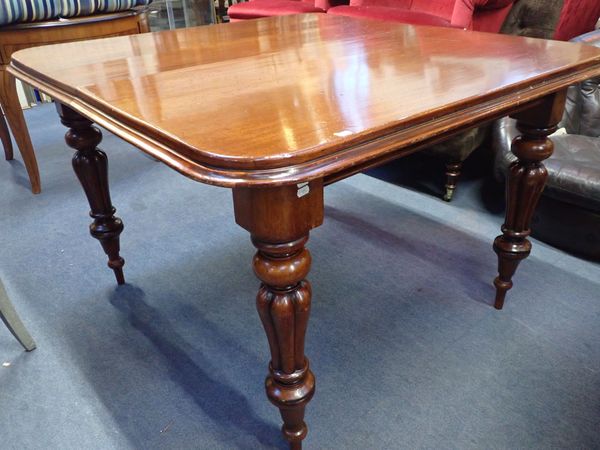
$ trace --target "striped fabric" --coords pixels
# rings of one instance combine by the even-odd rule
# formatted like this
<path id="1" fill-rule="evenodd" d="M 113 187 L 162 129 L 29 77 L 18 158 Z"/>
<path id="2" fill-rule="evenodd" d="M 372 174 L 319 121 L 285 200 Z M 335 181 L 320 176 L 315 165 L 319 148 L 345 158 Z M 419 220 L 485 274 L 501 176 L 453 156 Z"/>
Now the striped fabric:
<path id="1" fill-rule="evenodd" d="M 113 12 L 126 10 L 139 5 L 148 5 L 153 0 L 51 0 L 60 5 L 60 11 L 59 15 L 62 17 L 82 16 L 96 13 Z"/>
<path id="2" fill-rule="evenodd" d="M 31 22 L 39 21 L 61 17 L 69 17 L 90 15 L 96 13 L 115 12 L 129 9 L 135 6 L 151 4 L 152 0 L 0 0 L 0 26 L 14 23 Z"/>
<path id="3" fill-rule="evenodd" d="M 19 22 L 30 22 L 43 20 L 57 17 L 59 14 L 59 7 L 55 0 L 0 0 L 0 26 L 7 24 Z"/>

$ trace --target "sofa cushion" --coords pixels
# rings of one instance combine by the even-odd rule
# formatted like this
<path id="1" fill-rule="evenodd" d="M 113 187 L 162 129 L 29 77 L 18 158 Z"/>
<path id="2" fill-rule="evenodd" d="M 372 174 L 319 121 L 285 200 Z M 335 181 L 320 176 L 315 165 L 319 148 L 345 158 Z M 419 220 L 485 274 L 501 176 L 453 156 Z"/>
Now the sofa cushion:
<path id="1" fill-rule="evenodd" d="M 410 10 L 412 0 L 350 0 L 349 5 L 352 6 L 374 6 L 391 7 L 406 10 Z"/>
<path id="2" fill-rule="evenodd" d="M 353 17 L 366 18 L 380 20 L 400 22 L 405 24 L 424 25 L 449 27 L 450 23 L 448 20 L 431 14 L 404 10 L 390 7 L 378 6 L 340 6 L 328 9 L 328 14 L 341 15 Z"/>
<path id="3" fill-rule="evenodd" d="M 476 18 L 478 13 L 486 16 L 496 23 L 484 31 L 496 32 L 499 30 L 505 17 L 505 14 L 499 14 L 498 10 L 507 9 L 506 14 L 508 14 L 508 10 L 514 2 L 514 0 L 456 0 L 452 13 L 451 19 L 451 23 L 455 26 L 463 28 L 473 29 L 473 22 Z M 498 15 L 500 17 L 496 20 L 492 19 Z"/>
<path id="4" fill-rule="evenodd" d="M 596 138 L 600 138 L 600 75 L 572 86 L 568 90 L 565 112 L 561 124 L 569 134 L 577 134 Z M 572 39 L 572 42 L 583 43 L 600 47 L 600 29 Z"/>
<path id="5" fill-rule="evenodd" d="M 105 13 L 121 11 L 129 9 L 135 6 L 151 4 L 152 0 L 0 0 L 0 26 L 16 23 L 30 22 L 34 22 L 64 17 L 64 18 L 89 15 L 97 13 Z"/>
<path id="6" fill-rule="evenodd" d="M 228 16 L 234 21 L 276 16 L 306 13 L 325 13 L 323 9 L 314 6 L 307 2 L 291 0 L 256 0 L 254 1 L 239 3 L 232 5 L 228 8 Z"/>
<path id="7" fill-rule="evenodd" d="M 554 144 L 554 154 L 544 162 L 548 172 L 548 177 L 544 195 L 600 213 L 600 139 L 586 136 L 565 134 L 551 137 Z M 520 134 L 516 128 L 516 120 L 508 118 L 503 118 L 493 124 L 493 145 L 495 153 L 494 174 L 499 181 L 504 179 L 509 167 L 517 158 L 510 150 L 512 139 Z"/>
<path id="8" fill-rule="evenodd" d="M 473 29 L 481 31 L 497 32 L 515 0 L 350 0 L 350 6 L 373 7 L 387 7 L 410 12 L 418 15 L 410 15 L 411 19 L 406 23 L 419 24 L 433 24 L 427 16 L 435 16 L 440 18 L 455 27 Z M 391 19 L 391 14 L 384 14 L 387 10 L 375 11 L 356 11 L 351 13 L 348 8 L 336 10 L 335 14 L 351 15 L 358 17 L 370 17 L 385 20 L 402 21 L 405 13 L 400 12 Z M 442 25 L 438 20 L 434 25 Z"/>
<path id="9" fill-rule="evenodd" d="M 545 163 L 549 176 L 547 188 L 550 195 L 563 201 L 569 202 L 596 211 L 600 211 L 600 139 L 578 135 L 560 135 L 552 138 L 554 143 L 554 153 Z"/>
<path id="10" fill-rule="evenodd" d="M 481 9 L 496 9 L 503 8 L 512 4 L 516 1 L 514 0 L 460 0 L 466 2 L 472 2 L 476 6 Z"/>
<path id="11" fill-rule="evenodd" d="M 410 10 L 413 11 L 422 13 L 431 14 L 436 16 L 441 17 L 450 21 L 453 13 L 455 1 L 453 0 L 413 0 L 411 4 Z"/>
<path id="12" fill-rule="evenodd" d="M 569 88 L 567 98 L 565 111 L 561 124 L 569 134 L 577 134 L 596 138 L 600 138 L 600 77 L 596 77 L 582 82 Z"/>
<path id="13" fill-rule="evenodd" d="M 20 22 L 29 22 L 38 21 L 55 18 L 59 16 L 60 8 L 59 4 L 54 0 L 47 1 L 43 0 L 26 0 L 24 3 L 19 0 L 0 0 L 0 26 Z"/>
<path id="14" fill-rule="evenodd" d="M 51 0 L 63 5 L 59 14 L 60 17 L 66 17 L 83 16 L 98 13 L 105 13 L 121 11 L 129 9 L 135 6 L 148 4 L 153 0 Z"/>

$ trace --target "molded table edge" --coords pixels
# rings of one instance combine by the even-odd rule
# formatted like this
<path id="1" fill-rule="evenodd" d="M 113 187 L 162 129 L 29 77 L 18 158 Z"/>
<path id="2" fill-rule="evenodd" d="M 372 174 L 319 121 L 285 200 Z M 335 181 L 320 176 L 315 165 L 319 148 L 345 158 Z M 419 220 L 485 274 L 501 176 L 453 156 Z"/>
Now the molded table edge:
<path id="1" fill-rule="evenodd" d="M 148 154 L 184 175 L 199 182 L 226 187 L 255 186 L 278 186 L 322 178 L 336 181 L 366 169 L 416 151 L 421 148 L 443 140 L 457 133 L 504 116 L 515 111 L 529 108 L 538 100 L 578 82 L 600 75 L 600 59 L 587 62 L 585 68 L 549 78 L 538 84 L 504 92 L 486 101 L 455 110 L 438 118 L 432 119 L 358 143 L 336 143 L 337 150 L 319 158 L 292 165 L 267 169 L 241 169 L 233 167 L 228 168 L 197 161 L 179 152 L 176 143 L 162 142 L 154 136 L 149 136 L 129 124 L 110 116 L 93 105 L 44 81 L 42 75 L 32 75 L 21 68 L 13 60 L 7 70 L 15 77 L 37 88 Z"/>

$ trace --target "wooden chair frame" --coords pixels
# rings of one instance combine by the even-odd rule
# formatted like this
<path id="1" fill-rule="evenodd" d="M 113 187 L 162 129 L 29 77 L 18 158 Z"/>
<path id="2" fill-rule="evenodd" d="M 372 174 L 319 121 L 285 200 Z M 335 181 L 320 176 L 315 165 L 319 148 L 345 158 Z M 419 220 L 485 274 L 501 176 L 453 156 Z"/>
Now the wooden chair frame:
<path id="1" fill-rule="evenodd" d="M 0 113 L 0 140 L 4 146 L 5 156 L 7 160 L 13 159 L 13 149 L 8 130 L 7 121 L 22 156 L 30 180 L 32 192 L 37 195 L 41 190 L 41 186 L 39 172 L 35 155 L 21 106 L 17 95 L 15 79 L 6 70 L 12 55 L 15 51 L 35 46 L 123 35 L 137 34 L 149 31 L 146 6 L 134 9 L 115 13 L 97 15 L 68 19 L 63 19 L 41 22 L 18 24 L 0 28 L 0 103 L 6 119 Z"/>

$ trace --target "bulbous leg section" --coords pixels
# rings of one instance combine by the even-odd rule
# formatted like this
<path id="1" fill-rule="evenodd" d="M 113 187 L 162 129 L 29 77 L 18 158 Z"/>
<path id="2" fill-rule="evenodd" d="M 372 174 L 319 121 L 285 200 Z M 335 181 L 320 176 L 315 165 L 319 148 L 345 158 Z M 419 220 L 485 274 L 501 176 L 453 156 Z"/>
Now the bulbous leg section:
<path id="1" fill-rule="evenodd" d="M 64 105 L 57 103 L 57 107 L 62 123 L 69 128 L 65 136 L 66 143 L 76 150 L 72 160 L 73 168 L 85 192 L 91 210 L 90 215 L 93 221 L 90 227 L 90 234 L 99 241 L 108 258 L 108 267 L 113 270 L 118 284 L 125 284 L 123 271 L 124 261 L 120 254 L 120 247 L 119 238 L 124 227 L 122 221 L 114 215 L 116 211 L 111 202 L 108 180 L 108 160 L 106 154 L 97 148 L 102 138 L 100 130 L 92 125 L 90 121 Z"/>
<path id="2" fill-rule="evenodd" d="M 289 243 L 271 244 L 253 240 L 254 244 L 259 250 L 254 258 L 254 271 L 262 283 L 257 296 L 257 309 L 268 339 L 271 355 L 271 361 L 266 382 L 266 390 L 269 400 L 279 408 L 283 422 L 282 432 L 292 449 L 300 449 L 302 440 L 306 437 L 308 429 L 304 421 L 305 407 L 315 393 L 315 378 L 309 368 L 309 363 L 304 353 L 304 345 L 311 304 L 311 288 L 309 282 L 304 279 L 310 269 L 310 254 L 304 246 L 308 236 Z"/>
<path id="3" fill-rule="evenodd" d="M 520 262 L 529 256 L 531 249 L 531 244 L 527 237 L 531 234 L 530 225 L 532 217 L 546 182 L 547 171 L 541 162 L 553 153 L 553 142 L 546 137 L 553 132 L 556 127 L 546 128 L 537 128 L 518 123 L 518 128 L 523 134 L 514 140 L 511 150 L 519 159 L 511 165 L 508 174 L 506 196 L 507 204 L 505 222 L 502 228 L 502 234 L 495 239 L 493 247 L 498 256 L 498 270 L 499 274 L 494 281 L 496 292 L 494 307 L 498 309 L 502 309 L 507 291 L 511 289 L 513 285 L 512 278 L 515 273 Z"/>

